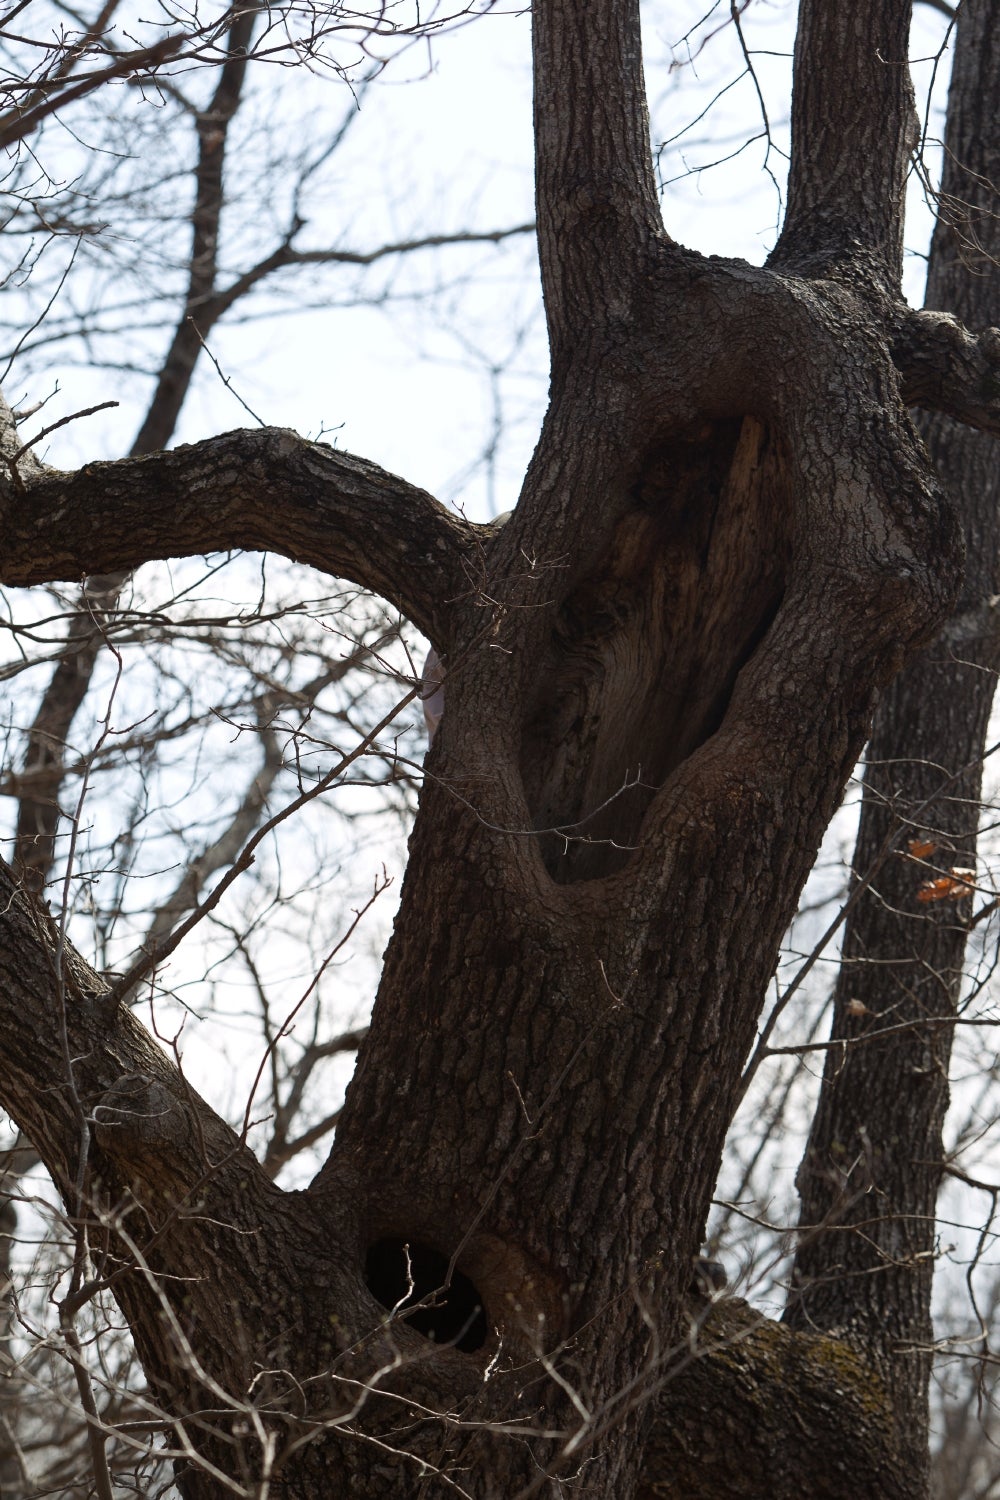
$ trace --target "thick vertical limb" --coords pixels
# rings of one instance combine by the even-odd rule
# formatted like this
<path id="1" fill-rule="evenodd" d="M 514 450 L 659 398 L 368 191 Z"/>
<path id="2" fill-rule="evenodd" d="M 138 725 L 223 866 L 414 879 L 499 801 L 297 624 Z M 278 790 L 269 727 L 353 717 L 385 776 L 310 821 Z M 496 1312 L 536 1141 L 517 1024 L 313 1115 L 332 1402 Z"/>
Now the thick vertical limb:
<path id="1" fill-rule="evenodd" d="M 922 879 L 953 867 L 974 867 L 981 765 L 1000 654 L 1000 640 L 987 601 L 995 594 L 1000 557 L 995 518 L 1000 499 L 996 441 L 935 414 L 920 425 L 940 474 L 949 482 L 961 510 L 968 551 L 967 579 L 955 617 L 935 644 L 896 679 L 880 705 L 870 743 L 854 873 L 862 878 L 881 855 L 882 866 L 847 921 L 832 1035 L 844 1045 L 828 1053 L 822 1092 L 800 1178 L 802 1236 L 786 1319 L 798 1328 L 845 1328 L 874 1352 L 890 1383 L 901 1429 L 911 1446 L 913 1471 L 926 1485 L 927 1393 L 931 1341 L 930 1298 L 951 1032 L 962 983 L 968 903 L 921 904 L 916 898 Z M 1000 43 L 988 3 L 968 0 L 962 7 L 950 100 L 944 179 L 927 289 L 927 305 L 981 325 L 996 317 L 1000 289 L 1000 234 L 992 188 L 1000 173 L 998 113 L 982 101 L 1000 99 Z M 927 845 L 924 867 L 905 856 L 910 838 Z M 881 1028 L 911 1025 L 878 1041 Z M 886 842 L 894 837 L 898 851 L 885 860 Z"/>
<path id="2" fill-rule="evenodd" d="M 770 263 L 813 273 L 838 262 L 859 260 L 868 271 L 880 272 L 890 287 L 898 288 L 901 272 L 905 177 L 909 153 L 915 143 L 915 118 L 907 55 L 911 0 L 874 0 L 862 5 L 836 5 L 824 0 L 802 0 L 795 51 L 792 117 L 792 148 L 785 225 Z"/>
<path id="3" fill-rule="evenodd" d="M 605 327 L 628 314 L 622 295 L 622 264 L 638 273 L 651 240 L 663 236 L 653 175 L 643 71 L 638 0 L 599 0 L 583 5 L 573 0 L 537 0 L 533 8 L 536 187 L 539 251 L 553 365 L 557 369 L 569 343 L 580 343 L 594 326 Z"/>

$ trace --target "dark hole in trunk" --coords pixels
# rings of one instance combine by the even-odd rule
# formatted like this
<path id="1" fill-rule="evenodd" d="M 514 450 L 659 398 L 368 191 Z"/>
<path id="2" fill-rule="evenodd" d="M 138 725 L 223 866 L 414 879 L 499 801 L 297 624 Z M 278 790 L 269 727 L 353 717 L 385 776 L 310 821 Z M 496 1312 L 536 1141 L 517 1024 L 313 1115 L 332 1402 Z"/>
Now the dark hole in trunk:
<path id="1" fill-rule="evenodd" d="M 526 796 L 547 869 L 560 884 L 605 877 L 626 865 L 640 839 L 643 819 L 659 787 L 718 731 L 729 708 L 737 678 L 766 637 L 782 603 L 792 542 L 793 490 L 782 442 L 750 416 L 709 424 L 688 439 L 674 438 L 647 456 L 609 538 L 607 548 L 560 602 L 548 643 L 538 662 L 534 695 L 526 701 L 520 763 Z"/>
<path id="2" fill-rule="evenodd" d="M 471 1280 L 455 1269 L 447 1286 L 449 1260 L 444 1254 L 428 1246 L 399 1237 L 387 1237 L 375 1242 L 366 1253 L 365 1281 L 374 1296 L 387 1309 L 397 1308 L 413 1328 L 431 1341 L 471 1353 L 481 1348 L 486 1341 L 488 1329 L 480 1295 Z M 404 1309 L 421 1303 L 411 1313 Z"/>

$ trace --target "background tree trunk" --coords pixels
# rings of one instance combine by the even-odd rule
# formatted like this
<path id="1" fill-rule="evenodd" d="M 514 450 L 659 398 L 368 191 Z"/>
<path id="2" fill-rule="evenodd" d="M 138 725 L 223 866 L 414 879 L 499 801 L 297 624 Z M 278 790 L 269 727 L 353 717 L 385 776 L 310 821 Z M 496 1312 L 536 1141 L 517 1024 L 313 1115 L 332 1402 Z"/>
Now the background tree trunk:
<path id="1" fill-rule="evenodd" d="M 921 414 L 919 425 L 938 473 L 948 482 L 962 518 L 967 550 L 966 579 L 953 618 L 932 646 L 900 673 L 881 698 L 869 744 L 854 876 L 871 882 L 847 915 L 831 1037 L 843 1045 L 827 1051 L 822 1090 L 799 1180 L 802 1205 L 800 1240 L 785 1320 L 795 1329 L 844 1332 L 875 1361 L 888 1385 L 914 1478 L 914 1495 L 927 1490 L 928 1386 L 932 1355 L 931 1291 L 936 1252 L 936 1203 L 944 1164 L 943 1141 L 953 1023 L 960 1013 L 969 925 L 987 899 L 968 887 L 937 903 L 920 899 L 954 868 L 975 870 L 983 760 L 1000 656 L 995 604 L 1000 574 L 999 488 L 996 443 L 940 414 Z M 1000 235 L 993 184 L 1000 180 L 1000 118 L 982 102 L 1000 96 L 1000 46 L 990 6 L 966 0 L 961 11 L 951 85 L 939 216 L 931 250 L 926 305 L 979 327 L 996 317 L 1000 295 Z"/>

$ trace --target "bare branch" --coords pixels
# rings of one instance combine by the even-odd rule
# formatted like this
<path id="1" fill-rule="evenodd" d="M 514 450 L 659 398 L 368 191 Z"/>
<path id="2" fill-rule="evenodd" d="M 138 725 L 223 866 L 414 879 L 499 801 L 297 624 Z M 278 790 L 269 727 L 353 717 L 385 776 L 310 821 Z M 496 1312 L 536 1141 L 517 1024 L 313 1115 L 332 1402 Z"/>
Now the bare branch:
<path id="1" fill-rule="evenodd" d="M 260 8 L 258 3 L 237 11 L 227 37 L 227 57 L 208 108 L 197 116 L 198 158 L 195 173 L 195 199 L 191 217 L 192 239 L 187 296 L 145 420 L 134 442 L 133 454 L 148 453 L 165 446 L 173 434 L 201 349 L 219 313 L 212 314 L 210 300 L 215 287 L 221 220 L 225 202 L 223 176 L 229 127 L 239 105 L 246 75 L 248 51 Z"/>
<path id="2" fill-rule="evenodd" d="M 199 325 L 204 331 L 207 316 L 212 324 L 249 290 L 276 271 L 289 267 L 309 265 L 341 264 L 367 266 L 387 258 L 425 249 L 484 243 L 498 244 L 510 238 L 534 232 L 536 223 L 530 222 L 494 231 L 459 231 L 449 234 L 420 236 L 405 240 L 387 243 L 369 251 L 356 251 L 338 248 L 296 249 L 291 242 L 298 227 L 294 226 L 288 241 L 241 275 L 228 287 L 218 292 L 205 307 L 198 319 Z"/>
<path id="3" fill-rule="evenodd" d="M 9 148 L 33 133 L 44 120 L 66 105 L 75 102 L 114 80 L 148 72 L 177 55 L 192 39 L 188 33 L 167 36 L 152 46 L 130 51 L 105 68 L 95 70 L 81 78 L 69 78 L 64 88 L 26 112 L 14 108 L 0 118 L 0 149 Z"/>
<path id="4" fill-rule="evenodd" d="M 0 509 L 6 529 L 6 548 L 0 571 L 3 583 L 21 585 L 130 569 L 150 560 L 237 549 L 274 551 L 378 592 L 446 650 L 451 602 L 469 593 L 476 527 L 452 516 L 424 491 L 366 461 L 279 429 L 235 432 L 166 453 L 87 466 L 72 474 L 21 465 L 22 493 L 10 483 L 0 489 Z"/>
<path id="5" fill-rule="evenodd" d="M 227 825 L 220 835 L 188 865 L 170 895 L 159 904 L 140 947 L 144 953 L 156 952 L 180 920 L 196 906 L 201 889 L 212 874 L 235 861 L 256 827 L 283 762 L 281 743 L 275 730 L 265 723 L 259 728 L 264 752 L 260 767 Z"/>
<path id="6" fill-rule="evenodd" d="M 261 825 L 238 853 L 225 874 L 210 893 L 190 913 L 180 926 L 163 937 L 157 947 L 142 953 L 132 966 L 113 986 L 108 997 L 110 1005 L 122 1001 L 174 951 L 193 928 L 215 907 L 228 889 L 254 862 L 255 852 L 265 838 L 292 815 L 329 789 L 352 763 L 370 750 L 401 709 L 416 697 L 418 690 L 415 686 L 407 696 L 394 705 L 352 751 L 342 756 L 329 771 Z M 252 790 L 246 804 L 225 837 L 228 846 L 234 832 L 255 824 L 260 810 L 254 807 L 255 799 Z"/>
<path id="7" fill-rule="evenodd" d="M 279 1170 L 296 1156 L 316 1145 L 334 1129 L 341 1113 L 339 1107 L 292 1140 L 275 1137 L 269 1144 L 262 1164 L 265 1171 L 272 1177 L 277 1176 Z"/>
<path id="8" fill-rule="evenodd" d="M 18 809 L 15 866 L 32 891 L 41 891 L 51 868 L 60 813 L 58 795 L 65 771 L 67 740 L 71 724 L 89 689 L 94 667 L 104 641 L 102 626 L 110 603 L 117 595 L 122 575 L 111 577 L 96 576 L 81 589 L 80 610 L 72 616 L 61 656 L 52 674 L 28 732 L 23 769 L 24 785 Z"/>
<path id="9" fill-rule="evenodd" d="M 235 14 L 227 36 L 227 53 L 209 109 L 196 116 L 199 148 L 196 170 L 188 293 L 147 414 L 131 450 L 133 457 L 165 446 L 173 435 L 181 408 L 188 394 L 203 340 L 191 319 L 192 311 L 207 302 L 214 288 L 224 199 L 223 168 L 229 127 L 239 105 L 246 73 L 248 51 L 260 7 L 252 4 Z M 80 591 L 80 610 L 70 625 L 64 657 L 53 673 L 28 736 L 25 769 L 44 772 L 45 780 L 19 806 L 16 865 L 35 891 L 42 888 L 51 867 L 59 818 L 58 792 L 63 774 L 70 726 L 88 690 L 101 650 L 107 618 L 128 575 L 121 572 L 85 582 Z M 24 445 L 7 459 L 13 471 L 29 445 Z M 34 437 L 33 444 L 59 424 L 52 424 Z M 99 25 L 106 25 L 107 5 Z"/>

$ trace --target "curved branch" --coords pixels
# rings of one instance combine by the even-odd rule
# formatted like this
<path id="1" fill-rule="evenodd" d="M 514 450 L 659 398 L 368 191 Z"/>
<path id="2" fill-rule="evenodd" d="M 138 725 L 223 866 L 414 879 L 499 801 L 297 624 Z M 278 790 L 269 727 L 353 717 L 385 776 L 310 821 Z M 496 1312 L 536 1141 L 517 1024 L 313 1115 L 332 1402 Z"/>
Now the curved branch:
<path id="1" fill-rule="evenodd" d="M 1000 435 L 1000 329 L 991 326 L 979 334 L 970 333 L 956 318 L 945 312 L 907 309 L 901 317 L 892 346 L 893 359 L 901 375 L 901 393 L 906 404 L 944 413 L 969 426 Z"/>
<path id="2" fill-rule="evenodd" d="M 898 289 L 902 267 L 902 232 L 906 170 L 917 127 L 907 55 L 912 0 L 873 0 L 861 6 L 830 5 L 827 0 L 802 0 L 795 48 L 791 159 L 786 222 L 770 263 L 816 272 L 839 261 L 865 259 L 869 269 L 878 269 Z"/>
<path id="3" fill-rule="evenodd" d="M 151 560 L 235 549 L 272 551 L 351 581 L 383 596 L 443 649 L 447 649 L 452 601 L 469 593 L 476 527 L 452 515 L 426 492 L 360 458 L 305 440 L 289 430 L 240 430 L 167 452 L 86 466 L 72 474 L 46 469 L 26 455 L 11 478 L 0 474 L 0 516 L 4 537 L 0 582 L 20 586 L 129 569 Z"/>

